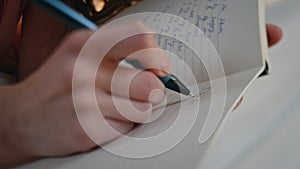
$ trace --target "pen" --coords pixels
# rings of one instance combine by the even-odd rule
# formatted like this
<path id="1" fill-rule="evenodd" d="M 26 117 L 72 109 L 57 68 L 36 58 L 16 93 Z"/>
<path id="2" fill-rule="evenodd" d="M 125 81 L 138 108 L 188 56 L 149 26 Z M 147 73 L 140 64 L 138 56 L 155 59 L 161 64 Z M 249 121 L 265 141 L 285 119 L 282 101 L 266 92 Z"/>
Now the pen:
<path id="1" fill-rule="evenodd" d="M 93 30 L 97 30 L 98 26 L 68 6 L 60 0 L 30 0 L 51 14 L 64 22 L 70 26 L 75 29 L 80 29 L 84 28 Z M 162 82 L 165 86 L 167 88 L 179 93 L 186 95 L 191 95 L 190 91 L 176 76 L 172 74 L 169 74 L 164 77 L 158 77 Z"/>

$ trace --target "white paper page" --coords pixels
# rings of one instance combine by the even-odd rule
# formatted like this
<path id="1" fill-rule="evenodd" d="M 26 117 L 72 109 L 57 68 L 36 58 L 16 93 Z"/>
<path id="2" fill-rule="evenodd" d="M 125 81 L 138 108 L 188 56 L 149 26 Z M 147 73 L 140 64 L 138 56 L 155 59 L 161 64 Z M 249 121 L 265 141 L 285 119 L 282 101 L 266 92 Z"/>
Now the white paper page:
<path id="1" fill-rule="evenodd" d="M 122 13 L 118 16 L 141 12 L 161 12 L 175 15 L 187 20 L 202 30 L 206 37 L 210 38 L 222 59 L 226 74 L 231 74 L 259 67 L 263 67 L 266 58 L 268 58 L 266 52 L 267 48 L 266 39 L 264 17 L 264 6 L 263 0 L 255 0 L 253 1 L 245 0 L 166 0 L 144 0 Z M 178 48 L 183 44 L 173 43 L 175 49 L 180 58 L 185 59 L 184 49 L 178 53 Z M 202 75 L 205 74 L 205 70 L 203 66 L 199 66 L 198 61 L 193 60 L 197 66 L 193 72 L 203 72 Z M 189 32 L 186 36 L 188 42 L 193 40 L 193 38 L 197 38 L 193 32 Z M 161 41 L 162 48 L 170 50 L 170 45 L 165 46 L 165 41 Z M 161 24 L 167 24 L 164 20 L 159 21 L 155 20 L 154 22 L 158 22 Z M 173 28 L 160 30 L 163 32 L 168 31 Z M 199 42 L 195 41 L 194 40 L 194 45 L 200 45 Z M 185 61 L 189 63 L 190 59 L 188 57 Z"/>

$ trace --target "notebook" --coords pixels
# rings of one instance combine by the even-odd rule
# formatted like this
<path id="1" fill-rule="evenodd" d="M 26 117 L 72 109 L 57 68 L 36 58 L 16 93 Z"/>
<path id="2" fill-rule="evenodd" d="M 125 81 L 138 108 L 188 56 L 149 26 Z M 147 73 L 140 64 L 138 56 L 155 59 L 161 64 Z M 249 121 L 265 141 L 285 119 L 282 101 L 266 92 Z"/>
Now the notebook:
<path id="1" fill-rule="evenodd" d="M 192 169 L 201 168 L 201 161 L 212 142 L 218 133 L 217 129 L 221 127 L 246 90 L 262 73 L 269 74 L 267 47 L 267 40 L 264 16 L 264 0 L 259 0 L 144 0 L 125 10 L 109 21 L 116 22 L 141 21 L 157 33 L 156 37 L 162 49 L 166 51 L 173 66 L 173 73 L 189 86 L 195 97 L 180 96 L 172 91 L 167 91 L 167 98 L 162 104 L 155 107 L 151 119 L 146 123 L 138 126 L 126 135 L 89 153 L 62 158 L 44 159 L 22 167 L 27 168 L 95 168 L 110 169 L 114 168 L 131 169 L 178 169 L 187 168 Z"/>

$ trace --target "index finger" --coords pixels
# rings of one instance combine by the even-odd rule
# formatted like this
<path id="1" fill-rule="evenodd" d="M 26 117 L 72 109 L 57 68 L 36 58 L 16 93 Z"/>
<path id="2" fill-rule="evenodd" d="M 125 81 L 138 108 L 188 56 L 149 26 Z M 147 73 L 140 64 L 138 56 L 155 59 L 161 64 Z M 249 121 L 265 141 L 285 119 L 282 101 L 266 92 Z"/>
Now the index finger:
<path id="1" fill-rule="evenodd" d="M 89 50 L 92 50 L 94 55 L 101 55 L 106 58 L 102 59 L 108 60 L 117 64 L 122 60 L 128 58 L 137 60 L 141 64 L 146 68 L 156 69 L 154 73 L 159 76 L 163 76 L 167 73 L 164 72 L 170 72 L 171 67 L 167 56 L 160 48 L 157 42 L 155 37 L 151 31 L 141 23 L 136 22 L 131 24 L 124 24 L 120 26 L 111 26 L 103 28 L 98 31 L 92 36 L 90 45 Z M 146 52 L 139 53 L 139 51 L 145 51 L 145 49 L 151 49 Z M 162 52 L 158 52 L 157 48 L 158 49 Z"/>

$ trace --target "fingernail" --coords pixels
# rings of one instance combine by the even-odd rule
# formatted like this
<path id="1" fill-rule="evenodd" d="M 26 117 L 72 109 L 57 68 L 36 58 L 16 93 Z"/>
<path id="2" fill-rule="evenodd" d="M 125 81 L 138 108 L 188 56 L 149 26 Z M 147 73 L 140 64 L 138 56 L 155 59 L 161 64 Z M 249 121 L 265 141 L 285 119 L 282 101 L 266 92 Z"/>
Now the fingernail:
<path id="1" fill-rule="evenodd" d="M 151 104 L 147 103 L 142 103 L 138 102 L 140 103 L 134 102 L 132 103 L 134 107 L 138 110 L 143 112 L 149 110 L 151 108 Z"/>

